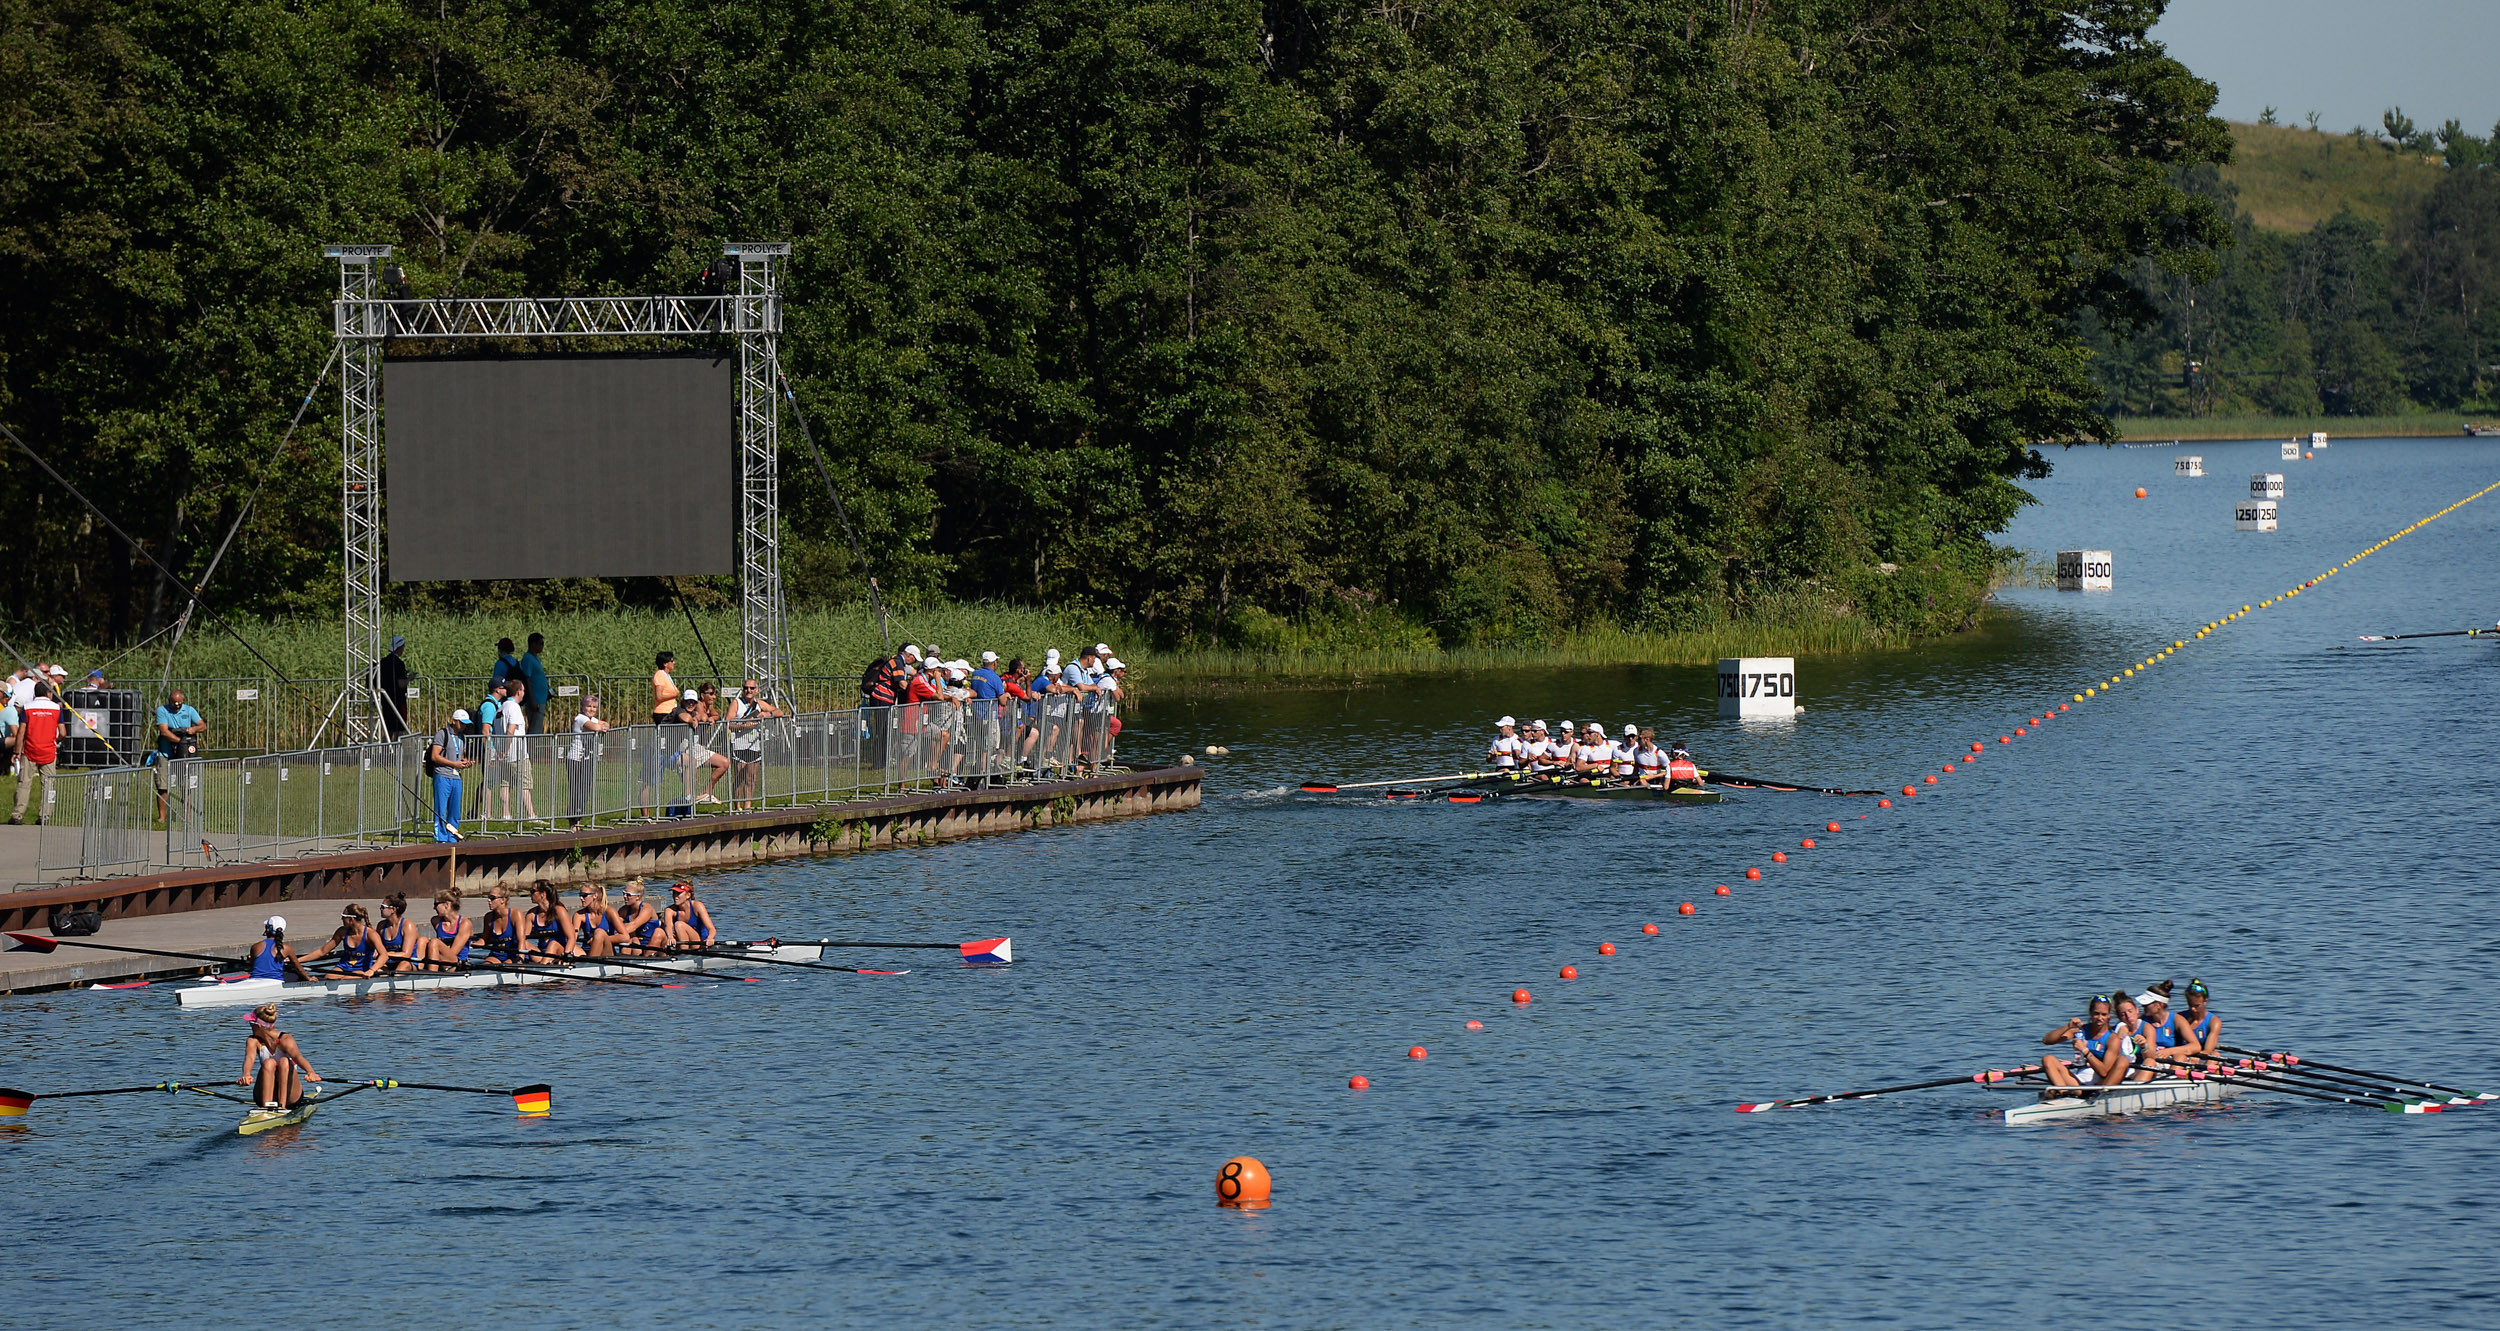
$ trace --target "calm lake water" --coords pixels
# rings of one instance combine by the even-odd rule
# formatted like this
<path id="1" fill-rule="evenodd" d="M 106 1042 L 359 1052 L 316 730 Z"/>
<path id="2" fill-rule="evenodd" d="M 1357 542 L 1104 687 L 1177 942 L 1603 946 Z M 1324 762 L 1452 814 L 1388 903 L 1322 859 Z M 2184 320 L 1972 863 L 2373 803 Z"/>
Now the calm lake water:
<path id="1" fill-rule="evenodd" d="M 2066 452 L 2009 539 L 2031 550 L 2113 549 L 2114 592 L 2013 591 L 1984 633 L 1911 652 L 1802 664 L 1803 718 L 1771 729 L 1718 721 L 1707 669 L 1581 670 L 1155 704 L 1130 734 L 1140 756 L 1222 745 L 1199 813 L 718 875 L 703 890 L 731 933 L 1017 938 L 1012 969 L 928 964 L 897 980 L 795 972 L 665 993 L 573 986 L 295 1007 L 290 1022 L 327 1075 L 557 1086 L 553 1117 L 525 1122 L 483 1097 L 367 1092 L 297 1130 L 238 1140 L 227 1105 L 161 1095 L 47 1103 L 0 1143 L 15 1224 L 0 1289 L 23 1324 L 250 1324 L 348 1316 L 418 1324 L 663 1325 L 1902 1326 L 2177 1320 L 2218 1327 L 2493 1321 L 2500 1109 L 2406 1117 L 2268 1096 L 2129 1121 L 2010 1129 L 1989 1115 L 2007 1096 L 1965 1087 L 1818 1110 L 1737 1116 L 1735 1103 L 2015 1065 L 2090 992 L 2203 976 L 2235 1040 L 2476 1086 L 2500 1083 L 2494 867 L 2500 860 L 2500 653 L 2479 638 L 2364 646 L 2355 634 L 2461 628 L 2494 618 L 2500 494 L 2472 505 L 2006 747 L 1998 733 L 2227 610 L 2275 593 L 2500 476 L 2500 441 L 2352 441 L 2289 464 L 2268 443 Z M 1419 803 L 1284 793 L 1303 777 L 1399 777 L 1467 768 L 1501 712 L 1658 725 L 1725 770 L 1896 789 L 1984 737 L 1988 757 L 1904 806 L 1765 792 L 1695 809 Z M 180 1013 L 164 989 L 0 1002 L 0 1082 L 37 1090 L 233 1075 L 240 1014 Z M 1236 1152 L 1267 1162 L 1278 1200 L 1261 1213 L 1212 1206 L 1213 1172 Z M 2234 533 L 2230 508 L 2257 470 L 2289 473 L 2280 532 Z M 2193 452 L 2209 476 L 2175 480 L 2173 457 Z"/>

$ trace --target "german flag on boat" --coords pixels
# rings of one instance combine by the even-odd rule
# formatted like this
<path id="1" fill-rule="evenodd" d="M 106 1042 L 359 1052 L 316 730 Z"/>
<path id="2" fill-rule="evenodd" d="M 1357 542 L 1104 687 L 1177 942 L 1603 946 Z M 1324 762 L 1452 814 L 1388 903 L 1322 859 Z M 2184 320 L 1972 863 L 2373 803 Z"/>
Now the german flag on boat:
<path id="1" fill-rule="evenodd" d="M 0 1118 L 12 1118 L 25 1116 L 37 1096 L 30 1093 L 0 1087 Z"/>
<path id="2" fill-rule="evenodd" d="M 518 1113 L 531 1116 L 544 1116 L 549 1114 L 551 1109 L 551 1086 L 546 1084 L 536 1084 L 519 1088 L 512 1093 Z"/>

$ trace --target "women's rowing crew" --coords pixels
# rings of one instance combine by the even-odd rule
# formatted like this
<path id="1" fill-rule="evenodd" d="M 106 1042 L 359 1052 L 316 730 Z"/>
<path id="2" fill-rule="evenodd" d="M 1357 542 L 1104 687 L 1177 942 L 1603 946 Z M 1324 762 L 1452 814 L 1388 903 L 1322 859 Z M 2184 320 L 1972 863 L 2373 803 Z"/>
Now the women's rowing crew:
<path id="1" fill-rule="evenodd" d="M 601 885 L 579 888 L 579 908 L 567 908 L 556 885 L 543 881 L 530 885 L 528 908 L 516 910 L 505 887 L 489 888 L 485 913 L 474 919 L 462 915 L 460 891 L 448 888 L 436 892 L 432 919 L 423 927 L 407 922 L 405 894 L 393 894 L 383 900 L 378 928 L 359 904 L 344 906 L 339 927 L 321 947 L 300 957 L 285 942 L 286 920 L 272 916 L 249 956 L 254 978 L 311 980 L 308 965 L 327 961 L 326 978 L 347 979 L 466 968 L 477 963 L 537 966 L 620 956 L 656 956 L 713 946 L 718 934 L 708 910 L 685 880 L 671 884 L 671 902 L 657 909 L 644 900 L 642 880 L 626 883 L 620 903 L 610 904 Z"/>
<path id="2" fill-rule="evenodd" d="M 1532 720 L 1523 730 L 1513 717 L 1505 715 L 1497 723 L 1497 734 L 1487 750 L 1486 761 L 1496 772 L 1522 772 L 1550 778 L 1608 778 L 1633 780 L 1646 785 L 1664 784 L 1670 788 L 1700 787 L 1703 774 L 1681 742 L 1668 749 L 1660 747 L 1652 730 L 1625 724 L 1619 740 L 1609 740 L 1603 726 L 1593 721 L 1576 735 L 1569 720 L 1549 731 L 1544 720 Z"/>
<path id="3" fill-rule="evenodd" d="M 2071 1067 L 2065 1059 L 2044 1055 L 2041 1066 L 2051 1083 L 2067 1087 L 2101 1085 L 2178 1075 L 2219 1057 L 2222 1020 L 2209 1009 L 2209 990 L 2201 979 L 2190 979 L 2185 1010 L 2174 1014 L 2169 1007 L 2170 982 L 2165 980 L 2134 996 L 2124 993 L 2093 995 L 2084 1014 L 2041 1037 L 2043 1045 L 2071 1044 L 2077 1056 Z"/>

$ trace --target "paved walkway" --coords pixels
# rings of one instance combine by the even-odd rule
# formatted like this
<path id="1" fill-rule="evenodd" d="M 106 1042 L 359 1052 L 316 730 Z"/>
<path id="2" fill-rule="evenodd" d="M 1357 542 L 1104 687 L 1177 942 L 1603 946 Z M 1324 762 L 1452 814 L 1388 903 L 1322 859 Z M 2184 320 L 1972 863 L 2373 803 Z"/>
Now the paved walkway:
<path id="1" fill-rule="evenodd" d="M 262 922 L 272 913 L 267 907 L 238 907 L 109 920 L 97 934 L 76 940 L 80 944 L 123 945 L 241 959 L 261 935 Z M 50 953 L 19 950 L 0 952 L 0 995 L 149 977 L 194 975 L 211 968 L 211 963 L 65 945 Z M 289 920 L 289 941 L 300 951 L 312 951 L 337 927 L 345 899 L 304 900 L 277 910 Z M 361 901 L 370 917 L 378 918 L 379 899 Z"/>

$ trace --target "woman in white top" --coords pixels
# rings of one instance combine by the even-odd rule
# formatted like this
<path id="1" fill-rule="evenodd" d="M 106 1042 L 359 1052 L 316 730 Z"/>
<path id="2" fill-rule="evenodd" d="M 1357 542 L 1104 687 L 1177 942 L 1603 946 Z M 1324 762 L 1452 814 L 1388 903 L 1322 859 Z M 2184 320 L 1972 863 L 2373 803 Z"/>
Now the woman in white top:
<path id="1" fill-rule="evenodd" d="M 581 709 L 574 718 L 565 758 L 568 781 L 568 817 L 570 826 L 577 827 L 590 816 L 596 777 L 596 761 L 601 749 L 599 735 L 610 729 L 610 724 L 600 717 L 601 701 L 597 694 L 584 697 Z"/>

